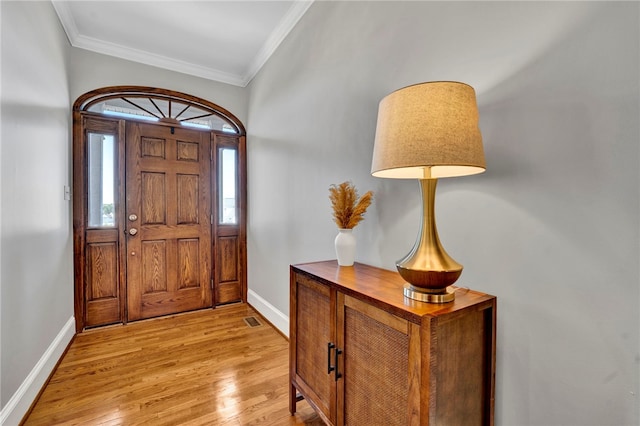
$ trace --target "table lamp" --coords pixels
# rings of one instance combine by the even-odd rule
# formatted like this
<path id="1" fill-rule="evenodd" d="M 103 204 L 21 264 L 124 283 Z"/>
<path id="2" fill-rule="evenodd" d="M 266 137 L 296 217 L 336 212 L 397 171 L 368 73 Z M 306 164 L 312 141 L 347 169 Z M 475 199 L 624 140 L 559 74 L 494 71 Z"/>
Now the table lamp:
<path id="1" fill-rule="evenodd" d="M 372 165 L 372 175 L 380 178 L 419 179 L 422 196 L 422 219 L 418 238 L 412 250 L 403 258 L 396 262 L 397 269 L 405 281 L 404 294 L 407 298 L 434 303 L 445 303 L 455 300 L 455 289 L 447 288 L 459 278 L 463 267 L 448 255 L 440 243 L 435 222 L 435 196 L 437 180 L 441 178 L 477 174 L 485 171 L 486 167 L 482 143 L 482 137 L 478 125 L 479 118 L 474 88 L 466 84 L 457 82 L 427 82 L 406 87 L 396 91 L 383 98 L 379 106 Z"/>

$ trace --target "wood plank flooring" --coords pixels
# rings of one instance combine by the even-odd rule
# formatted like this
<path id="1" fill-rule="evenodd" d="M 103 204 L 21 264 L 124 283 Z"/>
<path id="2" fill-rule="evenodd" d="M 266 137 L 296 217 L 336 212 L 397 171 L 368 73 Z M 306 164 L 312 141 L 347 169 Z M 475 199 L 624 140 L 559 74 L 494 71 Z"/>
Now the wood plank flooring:
<path id="1" fill-rule="evenodd" d="M 48 384 L 23 424 L 28 425 L 217 425 L 231 426 L 262 425 L 325 425 L 305 402 L 298 404 L 298 413 L 292 417 L 288 411 L 288 341 L 244 303 L 223 307 L 88 331 L 76 336 Z M 249 328 L 243 318 L 256 317 L 262 325 Z"/>

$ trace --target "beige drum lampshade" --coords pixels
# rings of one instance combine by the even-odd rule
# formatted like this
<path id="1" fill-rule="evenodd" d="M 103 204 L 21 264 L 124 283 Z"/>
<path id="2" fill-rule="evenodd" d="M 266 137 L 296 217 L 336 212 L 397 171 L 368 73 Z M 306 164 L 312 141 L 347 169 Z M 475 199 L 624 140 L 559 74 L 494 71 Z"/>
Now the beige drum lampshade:
<path id="1" fill-rule="evenodd" d="M 380 101 L 372 165 L 372 176 L 384 178 L 403 178 L 428 179 L 476 174 L 484 171 L 486 167 L 482 143 L 482 138 L 478 124 L 479 117 L 474 89 L 467 84 L 456 82 L 429 82 L 406 87 L 390 94 Z"/>

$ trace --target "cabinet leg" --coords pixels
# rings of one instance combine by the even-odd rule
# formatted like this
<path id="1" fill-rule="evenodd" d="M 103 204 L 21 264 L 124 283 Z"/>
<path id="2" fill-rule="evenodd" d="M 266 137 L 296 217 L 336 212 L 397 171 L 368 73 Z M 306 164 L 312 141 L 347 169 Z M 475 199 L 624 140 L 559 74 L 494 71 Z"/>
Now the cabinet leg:
<path id="1" fill-rule="evenodd" d="M 289 396 L 289 410 L 292 416 L 296 413 L 296 404 L 298 400 L 297 390 L 293 384 L 290 385 Z"/>

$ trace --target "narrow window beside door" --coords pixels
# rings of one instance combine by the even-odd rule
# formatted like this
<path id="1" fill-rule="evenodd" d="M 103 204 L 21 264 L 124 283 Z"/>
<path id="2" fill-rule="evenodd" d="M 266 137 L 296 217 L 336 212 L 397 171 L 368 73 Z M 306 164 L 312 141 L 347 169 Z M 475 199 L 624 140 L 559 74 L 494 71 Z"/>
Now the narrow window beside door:
<path id="1" fill-rule="evenodd" d="M 113 135 L 96 133 L 88 133 L 88 215 L 88 225 L 90 228 L 101 227 L 116 227 L 115 212 L 115 144 Z"/>
<path id="2" fill-rule="evenodd" d="M 236 188 L 237 184 L 236 161 L 237 163 L 236 149 L 224 147 L 219 149 L 219 157 L 221 164 L 219 168 L 220 191 L 219 208 L 220 215 L 219 220 L 219 224 L 237 224 L 237 193 Z"/>

